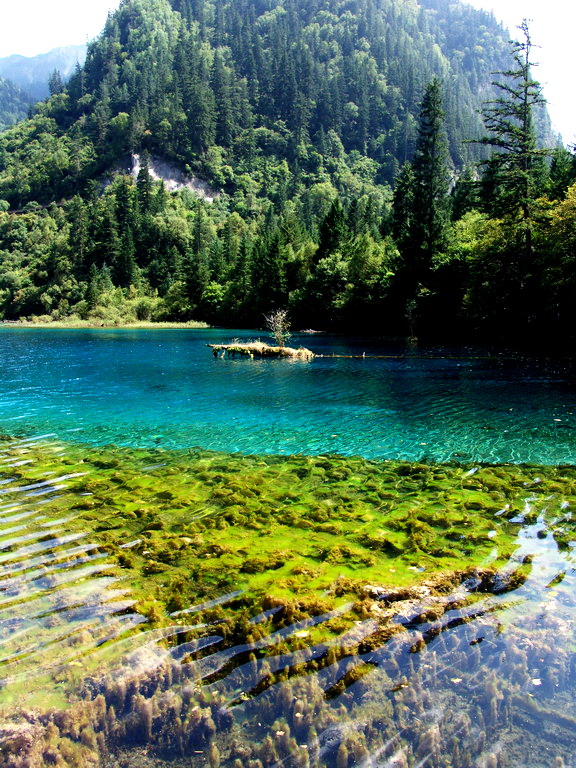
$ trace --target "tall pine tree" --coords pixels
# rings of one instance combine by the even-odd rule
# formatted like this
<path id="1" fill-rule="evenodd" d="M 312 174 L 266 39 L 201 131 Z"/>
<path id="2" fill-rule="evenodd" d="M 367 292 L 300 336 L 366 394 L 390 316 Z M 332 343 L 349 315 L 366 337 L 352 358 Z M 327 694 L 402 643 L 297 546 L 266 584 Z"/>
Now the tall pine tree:
<path id="1" fill-rule="evenodd" d="M 433 265 L 435 257 L 442 253 L 446 245 L 446 238 L 449 222 L 449 158 L 442 103 L 441 83 L 435 77 L 427 86 L 421 105 L 417 143 L 413 163 L 404 165 L 397 181 L 393 204 L 393 229 L 401 257 L 396 273 L 390 307 L 395 324 L 402 323 L 401 318 L 409 316 L 410 333 L 414 332 L 417 316 L 422 314 L 420 306 L 422 298 L 429 295 L 433 279 Z"/>
<path id="2" fill-rule="evenodd" d="M 425 282 L 434 257 L 444 249 L 449 216 L 449 201 L 448 194 L 450 181 L 448 163 L 449 154 L 444 122 L 441 84 L 438 78 L 434 78 L 427 87 L 422 101 L 416 149 L 413 165 L 414 177 L 413 208 L 411 227 L 411 248 L 414 265 L 420 279 Z"/>
<path id="3" fill-rule="evenodd" d="M 525 19 L 519 27 L 523 34 L 523 40 L 512 42 L 512 55 L 514 64 L 510 70 L 493 73 L 501 77 L 493 83 L 500 94 L 496 99 L 486 102 L 483 111 L 484 121 L 489 134 L 481 139 L 480 143 L 492 147 L 494 151 L 489 161 L 485 176 L 484 199 L 485 206 L 492 215 L 513 214 L 520 213 L 523 224 L 524 253 L 529 256 L 531 250 L 533 205 L 543 173 L 542 157 L 549 152 L 538 148 L 534 124 L 534 108 L 545 103 L 539 83 L 532 78 L 531 69 L 535 64 L 531 61 L 532 41 L 527 23 Z"/>

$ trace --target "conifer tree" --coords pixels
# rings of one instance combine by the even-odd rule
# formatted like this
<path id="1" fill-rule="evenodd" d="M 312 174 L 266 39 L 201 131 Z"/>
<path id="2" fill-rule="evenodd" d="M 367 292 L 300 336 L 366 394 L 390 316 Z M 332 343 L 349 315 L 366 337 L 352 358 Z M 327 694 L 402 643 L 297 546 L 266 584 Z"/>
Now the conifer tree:
<path id="1" fill-rule="evenodd" d="M 343 207 L 338 197 L 332 204 L 320 227 L 318 251 L 315 256 L 315 261 L 318 262 L 330 254 L 337 250 L 347 234 L 346 219 Z"/>
<path id="2" fill-rule="evenodd" d="M 286 272 L 286 267 L 283 254 L 282 239 L 279 231 L 275 230 L 259 239 L 254 250 L 252 266 L 253 304 L 255 310 L 259 313 L 266 313 L 285 305 L 287 297 Z"/>
<path id="3" fill-rule="evenodd" d="M 398 178 L 393 201 L 393 232 L 401 257 L 396 272 L 393 294 L 390 306 L 397 322 L 402 322 L 402 318 L 410 316 L 411 336 L 420 310 L 420 297 L 430 294 L 434 258 L 444 251 L 449 221 L 449 159 L 442 104 L 441 84 L 438 78 L 434 78 L 427 87 L 422 101 L 415 156 L 412 164 L 405 164 Z"/>
<path id="4" fill-rule="evenodd" d="M 441 85 L 438 78 L 434 78 L 427 87 L 422 101 L 415 157 L 413 163 L 414 180 L 413 209 L 411 227 L 411 246 L 414 262 L 414 267 L 423 272 L 430 268 L 433 257 L 444 248 L 448 221 L 449 204 L 448 193 L 449 189 L 448 150 L 444 121 Z"/>
<path id="5" fill-rule="evenodd" d="M 203 251 L 196 254 L 188 250 L 184 262 L 184 282 L 186 295 L 191 307 L 194 312 L 202 301 L 202 296 L 209 281 L 209 267 L 207 261 L 207 254 Z"/>
<path id="6" fill-rule="evenodd" d="M 120 242 L 120 247 L 115 259 L 114 266 L 114 281 L 116 285 L 126 288 L 135 283 L 136 274 L 135 247 L 132 231 L 128 228 L 122 235 Z"/>
<path id="7" fill-rule="evenodd" d="M 54 69 L 49 78 L 49 83 L 48 81 L 50 95 L 54 95 L 62 93 L 64 86 L 62 79 L 61 73 L 58 69 Z"/>
<path id="8" fill-rule="evenodd" d="M 84 277 L 86 272 L 89 268 L 87 264 L 87 256 L 89 245 L 89 227 L 87 207 L 81 197 L 77 195 L 69 202 L 69 214 L 70 227 L 69 246 L 74 262 L 74 271 L 77 277 Z"/>
<path id="9" fill-rule="evenodd" d="M 470 166 L 466 166 L 463 172 L 456 182 L 452 191 L 451 198 L 451 209 L 452 219 L 455 221 L 459 220 L 464 214 L 480 206 L 479 191 L 479 184 L 476 172 Z"/>
<path id="10" fill-rule="evenodd" d="M 225 65 L 221 51 L 217 51 L 215 55 L 211 81 L 211 85 L 215 100 L 216 106 L 216 143 L 222 146 L 229 146 L 232 141 L 234 132 L 233 125 L 233 112 L 231 99 L 230 76 Z"/>
<path id="11" fill-rule="evenodd" d="M 392 234 L 399 249 L 404 253 L 407 251 L 410 241 L 412 225 L 412 219 L 414 208 L 414 187 L 415 181 L 413 168 L 411 163 L 408 162 L 403 165 L 397 178 L 394 190 L 392 212 Z"/>
<path id="12" fill-rule="evenodd" d="M 500 250 L 500 262 L 494 280 L 495 269 L 488 256 L 484 264 L 479 259 L 471 283 L 472 289 L 482 293 L 482 285 L 493 283 L 492 301 L 501 310 L 495 315 L 500 328 L 506 327 L 509 333 L 518 333 L 535 322 L 545 275 L 533 246 L 533 233 L 536 227 L 536 201 L 544 191 L 547 172 L 543 158 L 549 151 L 538 147 L 534 123 L 534 110 L 545 102 L 539 84 L 530 73 L 534 63 L 531 59 L 533 45 L 527 23 L 525 19 L 519 27 L 523 39 L 511 42 L 513 63 L 509 69 L 494 73 L 499 79 L 494 83 L 498 96 L 484 105 L 483 114 L 488 133 L 479 142 L 494 149 L 482 179 L 482 201 L 485 210 L 495 218 L 503 219 L 506 236 Z"/>
<path id="13" fill-rule="evenodd" d="M 553 151 L 548 183 L 548 194 L 554 199 L 563 199 L 569 186 L 571 186 L 576 180 L 576 156 L 572 147 L 572 151 L 564 148 L 558 148 Z"/>
<path id="14" fill-rule="evenodd" d="M 538 194 L 538 182 L 542 175 L 542 157 L 550 152 L 538 148 L 534 124 L 534 108 L 545 103 L 540 84 L 532 77 L 531 70 L 535 63 L 530 59 L 533 46 L 527 22 L 523 20 L 519 28 L 523 35 L 523 40 L 512 42 L 513 66 L 507 70 L 494 73 L 501 78 L 493 83 L 500 95 L 485 103 L 483 111 L 484 122 L 489 133 L 479 142 L 495 149 L 489 161 L 484 183 L 484 204 L 491 214 L 496 215 L 519 213 L 523 224 L 524 251 L 527 256 L 531 252 L 533 204 Z"/>
<path id="15" fill-rule="evenodd" d="M 240 244 L 238 254 L 230 275 L 230 282 L 226 302 L 226 306 L 230 317 L 238 321 L 244 321 L 252 290 L 252 246 L 251 241 L 247 238 L 243 238 Z"/>
<path id="16" fill-rule="evenodd" d="M 98 270 L 95 264 L 93 262 L 90 267 L 88 278 L 88 283 L 86 291 L 85 298 L 89 310 L 92 310 L 96 307 L 99 296 L 99 277 Z"/>
<path id="17" fill-rule="evenodd" d="M 147 151 L 143 151 L 141 158 L 141 166 L 137 178 L 137 190 L 139 207 L 142 214 L 149 213 L 151 206 L 151 199 L 153 186 L 153 182 L 150 175 L 149 160 L 149 155 Z"/>

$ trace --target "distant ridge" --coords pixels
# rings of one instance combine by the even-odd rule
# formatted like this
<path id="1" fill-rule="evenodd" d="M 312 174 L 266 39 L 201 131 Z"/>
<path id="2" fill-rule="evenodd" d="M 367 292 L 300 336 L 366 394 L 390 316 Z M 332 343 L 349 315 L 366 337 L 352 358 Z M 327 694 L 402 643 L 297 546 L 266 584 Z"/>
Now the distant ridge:
<path id="1" fill-rule="evenodd" d="M 51 73 L 56 69 L 60 71 L 63 79 L 67 79 L 73 72 L 78 62 L 82 66 L 86 57 L 87 45 L 71 45 L 56 48 L 46 53 L 31 57 L 27 57 L 16 54 L 0 59 L 0 77 L 10 81 L 35 101 L 44 99 L 49 95 L 48 82 Z"/>

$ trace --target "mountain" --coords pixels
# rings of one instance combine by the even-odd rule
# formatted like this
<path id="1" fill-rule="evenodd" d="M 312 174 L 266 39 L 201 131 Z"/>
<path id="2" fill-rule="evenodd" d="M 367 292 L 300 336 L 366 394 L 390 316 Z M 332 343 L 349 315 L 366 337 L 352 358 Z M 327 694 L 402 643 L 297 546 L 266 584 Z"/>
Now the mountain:
<path id="1" fill-rule="evenodd" d="M 32 102 L 31 98 L 10 81 L 0 78 L 0 132 L 26 117 Z"/>
<path id="2" fill-rule="evenodd" d="M 54 49 L 47 53 L 31 57 L 13 55 L 0 59 L 0 77 L 9 80 L 29 96 L 32 101 L 42 100 L 49 95 L 48 81 L 54 70 L 58 70 L 65 81 L 75 70 L 78 63 L 83 64 L 86 55 L 87 45 L 78 46 L 67 46 Z"/>
<path id="3" fill-rule="evenodd" d="M 309 186 L 326 178 L 345 188 L 345 177 L 357 183 L 391 184 L 402 162 L 413 157 L 419 104 L 426 83 L 436 74 L 445 82 L 446 127 L 452 163 L 456 169 L 483 155 L 482 147 L 464 142 L 483 133 L 478 111 L 483 99 L 493 94 L 491 70 L 507 66 L 508 46 L 505 33 L 490 15 L 450 0 L 286 0 L 230 0 L 217 3 L 213 0 L 125 0 L 108 21 L 102 36 L 89 47 L 84 68 L 73 75 L 65 92 L 39 109 L 36 124 L 45 120 L 41 135 L 58 138 L 64 155 L 52 169 L 48 149 L 40 186 L 32 182 L 29 193 L 14 192 L 0 180 L 0 195 L 19 206 L 29 198 L 47 202 L 53 196 L 68 196 L 125 154 L 144 149 L 188 166 L 211 183 L 235 191 L 246 175 L 266 179 L 267 192 L 260 183 L 258 196 L 272 194 L 280 175 L 287 173 L 286 184 Z M 67 164 L 74 164 L 74 174 L 67 173 Z M 343 168 L 333 167 L 339 157 Z"/>
<path id="4" fill-rule="evenodd" d="M 508 36 L 491 15 L 454 0 L 123 0 L 66 85 L 53 82 L 52 97 L 36 106 L 34 116 L 0 136 L 0 208 L 13 212 L 0 214 L 0 313 L 9 318 L 30 315 L 93 317 L 114 322 L 126 317 L 180 319 L 194 317 L 220 323 L 259 324 L 265 311 L 286 305 L 302 327 L 360 327 L 402 332 L 425 304 L 431 308 L 419 325 L 435 328 L 434 311 L 447 327 L 466 327 L 465 318 L 471 318 L 468 253 L 459 246 L 471 237 L 493 256 L 495 245 L 479 235 L 482 218 L 457 238 L 449 219 L 449 194 L 456 184 L 458 218 L 494 206 L 496 185 L 480 199 L 473 162 L 488 158 L 489 146 L 472 141 L 485 135 L 481 105 L 502 93 L 493 86 L 493 70 L 509 71 L 512 59 Z M 403 260 L 398 212 L 402 205 L 396 187 L 401 169 L 416 158 L 422 180 L 427 120 L 425 102 L 433 82 L 435 119 L 444 198 L 437 210 L 441 231 L 425 271 L 410 277 L 413 295 L 394 307 Z M 537 106 L 540 143 L 548 141 L 549 123 L 545 108 Z M 488 262 L 473 277 L 483 285 L 491 268 Z M 562 158 L 564 180 L 571 179 L 571 159 Z M 155 177 L 175 180 L 173 196 Z M 543 164 L 538 183 L 543 191 L 548 173 Z M 508 233 L 497 246 L 515 241 Z"/>

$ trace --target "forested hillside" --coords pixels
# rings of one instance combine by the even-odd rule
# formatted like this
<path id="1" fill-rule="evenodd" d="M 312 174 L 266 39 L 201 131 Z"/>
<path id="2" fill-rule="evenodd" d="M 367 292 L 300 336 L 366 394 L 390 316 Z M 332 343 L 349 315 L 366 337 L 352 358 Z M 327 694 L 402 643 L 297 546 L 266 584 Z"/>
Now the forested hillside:
<path id="1" fill-rule="evenodd" d="M 462 142 L 482 133 L 477 109 L 489 91 L 491 67 L 505 63 L 506 41 L 501 31 L 487 15 L 459 5 L 460 16 L 438 22 L 438 11 L 425 11 L 417 2 L 382 0 L 354 3 L 332 0 L 319 2 L 234 0 L 230 2 L 129 1 L 108 22 L 103 36 L 91 46 L 84 69 L 77 71 L 65 92 L 41 109 L 36 123 L 42 136 L 64 136 L 75 141 L 61 144 L 74 159 L 78 171 L 72 179 L 62 171 L 62 158 L 50 168 L 50 146 L 43 171 L 48 171 L 49 187 L 44 176 L 25 195 L 3 183 L 2 196 L 18 205 L 30 198 L 45 201 L 77 190 L 78 184 L 92 177 L 125 152 L 146 148 L 188 164 L 231 191 L 240 186 L 245 173 L 274 182 L 282 174 L 281 162 L 288 162 L 290 176 L 305 184 L 322 176 L 319 165 L 339 152 L 354 174 L 359 155 L 370 160 L 362 174 L 374 183 L 391 183 L 401 163 L 413 156 L 419 103 L 425 85 L 435 73 L 447 82 L 447 130 L 453 164 L 460 166 L 479 150 Z M 458 49 L 454 47 L 454 29 L 461 27 Z"/>
<path id="2" fill-rule="evenodd" d="M 458 2 L 434 0 L 125 0 L 66 87 L 53 78 L 51 98 L 37 108 L 35 116 L 0 136 L 0 289 L 0 310 L 7 319 L 33 315 L 94 317 L 112 321 L 124 318 L 199 319 L 228 324 L 260 325 L 263 311 L 288 306 L 295 323 L 320 327 L 355 327 L 379 333 L 444 333 L 456 324 L 471 333 L 488 333 L 501 322 L 501 292 L 509 315 L 518 304 L 508 273 L 494 282 L 495 264 L 522 240 L 516 227 L 526 228 L 526 218 L 509 205 L 506 220 L 496 218 L 494 206 L 505 187 L 494 165 L 481 184 L 477 163 L 492 153 L 480 109 L 501 92 L 492 85 L 493 70 L 509 70 L 513 56 L 506 35 L 491 16 Z M 542 200 L 538 223 L 561 227 L 571 205 L 562 199 L 574 173 L 571 154 L 558 150 L 551 177 L 544 159 L 530 161 L 531 198 Z M 172 196 L 147 173 L 149 155 L 166 159 L 219 192 L 210 203 L 186 188 Z M 541 235 L 531 228 L 530 284 L 537 282 L 536 265 L 552 280 L 544 312 L 535 311 L 535 328 L 557 322 L 565 255 L 556 253 L 553 269 L 532 247 Z M 540 146 L 553 143 L 544 106 L 535 98 L 528 129 Z M 135 152 L 143 157 L 137 182 L 123 172 Z M 427 222 L 418 217 L 425 204 L 435 215 Z M 434 164 L 426 141 L 434 133 Z M 550 231 L 542 235 L 548 257 Z M 433 238 L 423 230 L 438 228 Z"/>
<path id="3" fill-rule="evenodd" d="M 0 132 L 8 127 L 23 119 L 27 116 L 32 99 L 11 82 L 0 77 Z"/>

